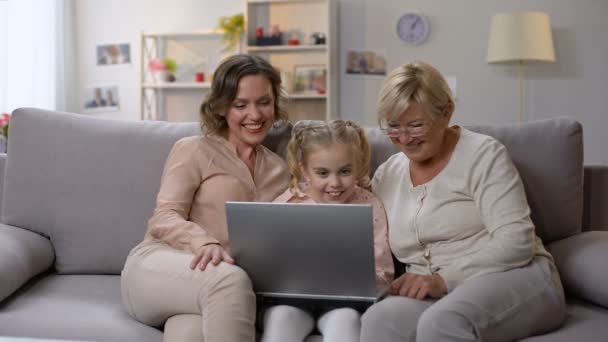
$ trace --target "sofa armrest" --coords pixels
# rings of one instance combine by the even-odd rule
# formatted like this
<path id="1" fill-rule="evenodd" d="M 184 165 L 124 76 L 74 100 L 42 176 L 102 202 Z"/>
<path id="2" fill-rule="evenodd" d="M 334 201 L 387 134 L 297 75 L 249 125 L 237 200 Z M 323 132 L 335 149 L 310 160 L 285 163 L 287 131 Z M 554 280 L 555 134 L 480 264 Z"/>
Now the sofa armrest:
<path id="1" fill-rule="evenodd" d="M 551 243 L 547 247 L 553 256 L 566 292 L 574 296 L 604 307 L 608 308 L 608 264 L 608 231 L 590 231 L 574 235 L 564 239 Z"/>
<path id="2" fill-rule="evenodd" d="M 3 224 L 0 223 L 0 301 L 2 301 L 34 276 L 48 269 L 53 264 L 54 258 L 54 251 L 50 241 L 46 238 L 38 234 L 28 230 Z"/>
<path id="3" fill-rule="evenodd" d="M 586 165 L 584 168 L 584 182 L 583 205 L 583 231 L 608 231 L 608 212 L 604 206 L 608 201 L 608 165 Z"/>

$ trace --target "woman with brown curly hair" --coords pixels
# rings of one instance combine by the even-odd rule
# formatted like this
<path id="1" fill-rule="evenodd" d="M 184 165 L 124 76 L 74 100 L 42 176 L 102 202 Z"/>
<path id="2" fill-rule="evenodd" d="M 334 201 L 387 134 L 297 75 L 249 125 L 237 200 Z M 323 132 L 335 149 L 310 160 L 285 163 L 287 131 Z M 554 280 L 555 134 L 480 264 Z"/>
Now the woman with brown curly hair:
<path id="1" fill-rule="evenodd" d="M 287 119 L 280 105 L 282 98 L 279 73 L 265 60 L 257 56 L 237 55 L 226 59 L 215 72 L 210 93 L 201 107 L 201 127 L 204 135 L 184 138 L 176 142 L 166 161 L 155 211 L 149 222 L 144 241 L 132 250 L 126 262 L 122 275 L 123 300 L 131 316 L 148 325 L 161 326 L 172 316 L 183 314 L 202 314 L 202 337 L 205 342 L 222 341 L 254 341 L 255 305 L 256 301 L 249 278 L 245 272 L 234 264 L 230 251 L 225 214 L 225 201 L 271 201 L 288 187 L 289 175 L 286 164 L 281 158 L 261 144 L 276 121 Z"/>

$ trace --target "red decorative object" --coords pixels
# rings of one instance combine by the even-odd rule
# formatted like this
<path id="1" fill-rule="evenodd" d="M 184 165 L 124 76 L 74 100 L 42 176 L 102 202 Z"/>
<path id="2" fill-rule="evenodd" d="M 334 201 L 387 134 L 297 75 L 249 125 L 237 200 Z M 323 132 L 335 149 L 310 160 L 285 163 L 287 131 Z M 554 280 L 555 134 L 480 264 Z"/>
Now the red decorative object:
<path id="1" fill-rule="evenodd" d="M 257 27 L 256 30 L 256 37 L 259 38 L 263 37 L 264 35 L 264 31 L 262 27 Z"/>
<path id="2" fill-rule="evenodd" d="M 289 39 L 288 41 L 288 45 L 300 45 L 300 43 L 299 39 Z"/>
<path id="3" fill-rule="evenodd" d="M 205 74 L 202 72 L 197 72 L 195 75 L 196 79 L 196 82 L 205 82 Z"/>

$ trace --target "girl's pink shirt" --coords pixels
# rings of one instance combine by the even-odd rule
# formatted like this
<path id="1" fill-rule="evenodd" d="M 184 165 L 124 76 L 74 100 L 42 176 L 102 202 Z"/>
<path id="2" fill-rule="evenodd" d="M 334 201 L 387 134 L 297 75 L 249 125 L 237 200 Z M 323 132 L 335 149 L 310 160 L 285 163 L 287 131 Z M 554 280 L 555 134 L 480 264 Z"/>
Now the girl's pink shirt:
<path id="1" fill-rule="evenodd" d="M 347 204 L 372 204 L 374 221 L 374 243 L 376 276 L 376 283 L 378 288 L 383 288 L 389 285 L 392 281 L 394 277 L 394 268 L 392 256 L 388 241 L 388 227 L 386 215 L 384 207 L 379 199 L 374 196 L 371 192 L 357 186 L 353 195 Z M 317 203 L 299 188 L 293 193 L 291 189 L 286 190 L 273 201 L 281 203 Z"/>

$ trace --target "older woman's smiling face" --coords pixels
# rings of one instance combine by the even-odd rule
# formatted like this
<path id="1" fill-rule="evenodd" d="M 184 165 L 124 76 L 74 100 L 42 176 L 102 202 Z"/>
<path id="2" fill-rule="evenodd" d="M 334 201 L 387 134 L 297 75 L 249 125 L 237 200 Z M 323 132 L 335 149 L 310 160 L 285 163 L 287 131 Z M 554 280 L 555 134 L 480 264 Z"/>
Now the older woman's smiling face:
<path id="1" fill-rule="evenodd" d="M 389 122 L 389 127 L 399 128 L 401 132 L 398 136 L 390 137 L 392 142 L 411 160 L 418 163 L 423 163 L 433 158 L 441 151 L 446 130 L 448 126 L 451 115 L 441 115 L 436 120 L 432 121 L 429 116 L 424 111 L 423 107 L 417 102 L 412 102 L 406 111 L 394 121 Z M 408 132 L 417 132 L 417 134 L 412 134 Z"/>

